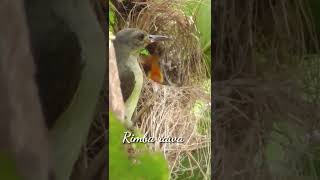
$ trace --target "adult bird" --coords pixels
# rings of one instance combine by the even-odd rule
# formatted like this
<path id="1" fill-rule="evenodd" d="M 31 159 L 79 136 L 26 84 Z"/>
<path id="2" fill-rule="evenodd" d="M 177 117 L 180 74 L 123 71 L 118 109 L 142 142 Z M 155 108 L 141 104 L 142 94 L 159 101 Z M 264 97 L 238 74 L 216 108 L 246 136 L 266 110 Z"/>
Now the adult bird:
<path id="1" fill-rule="evenodd" d="M 74 165 L 88 136 L 89 129 L 95 113 L 99 96 L 104 82 L 106 67 L 106 46 L 105 37 L 96 15 L 89 0 L 50 0 L 46 1 L 38 0 L 26 0 L 24 6 L 26 12 L 29 31 L 31 39 L 31 48 L 37 69 L 36 78 L 44 114 L 49 127 L 51 126 L 49 133 L 50 152 L 50 159 L 55 179 L 64 180 L 70 179 Z"/>
<path id="2" fill-rule="evenodd" d="M 132 127 L 133 124 L 131 120 L 133 114 L 137 105 L 142 88 L 143 84 L 143 73 L 139 65 L 138 60 L 138 56 L 139 50 L 143 48 L 147 45 L 153 42 L 161 41 L 170 39 L 166 36 L 158 35 L 151 35 L 146 33 L 146 32 L 136 28 L 127 28 L 118 32 L 114 41 L 114 45 L 116 54 L 117 64 L 119 73 L 121 90 L 125 104 L 125 122 L 127 127 Z"/>

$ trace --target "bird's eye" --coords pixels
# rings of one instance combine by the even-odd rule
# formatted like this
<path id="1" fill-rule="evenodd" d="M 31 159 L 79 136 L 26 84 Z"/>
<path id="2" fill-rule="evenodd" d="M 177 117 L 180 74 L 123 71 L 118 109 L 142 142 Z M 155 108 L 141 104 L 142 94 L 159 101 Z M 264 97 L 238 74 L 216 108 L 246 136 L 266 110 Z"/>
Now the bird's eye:
<path id="1" fill-rule="evenodd" d="M 138 37 L 138 38 L 141 42 L 144 38 L 146 36 L 143 34 L 139 34 Z"/>

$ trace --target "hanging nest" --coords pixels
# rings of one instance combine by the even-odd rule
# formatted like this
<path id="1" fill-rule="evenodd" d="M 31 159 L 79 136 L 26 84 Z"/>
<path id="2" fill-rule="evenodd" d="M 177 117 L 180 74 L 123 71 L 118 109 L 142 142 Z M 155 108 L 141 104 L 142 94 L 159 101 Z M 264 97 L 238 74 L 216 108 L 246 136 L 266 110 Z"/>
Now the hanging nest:
<path id="1" fill-rule="evenodd" d="M 319 127 L 319 118 L 318 105 L 305 99 L 304 82 L 306 76 L 305 57 L 310 51 L 318 52 L 317 40 L 309 10 L 306 1 L 297 0 L 291 1 L 267 1 L 256 0 L 242 1 L 230 0 L 222 1 L 218 0 L 214 2 L 214 52 L 214 64 L 213 68 L 214 88 L 213 100 L 215 104 L 214 124 L 214 178 L 221 180 L 239 180 L 302 179 L 308 176 L 313 178 L 305 167 L 306 157 L 311 157 L 310 142 L 305 138 Z M 272 151 L 276 154 L 284 153 L 283 159 L 275 158 L 280 161 L 274 161 L 270 156 L 270 147 L 275 147 L 274 143 L 280 140 L 282 141 L 278 151 Z M 319 73 L 316 81 L 320 81 Z"/>
<path id="2" fill-rule="evenodd" d="M 184 139 L 185 143 L 158 143 L 150 144 L 150 149 L 156 151 L 161 150 L 164 154 L 169 163 L 172 179 L 178 178 L 178 174 L 187 171 L 192 173 L 194 169 L 198 169 L 203 177 L 210 177 L 210 120 L 205 122 L 205 132 L 200 134 L 198 130 L 199 124 L 203 123 L 203 119 L 197 117 L 193 112 L 195 104 L 199 101 L 203 102 L 206 110 L 210 112 L 211 103 L 210 94 L 205 89 L 203 84 L 210 78 L 208 70 L 202 56 L 198 33 L 192 18 L 185 15 L 181 9 L 185 1 L 171 0 L 156 1 L 156 0 L 148 1 L 126 1 L 122 3 L 113 0 L 113 3 L 117 9 L 117 22 L 116 32 L 121 29 L 129 27 L 133 27 L 141 29 L 151 34 L 159 34 L 169 36 L 174 40 L 158 43 L 163 52 L 160 61 L 166 85 L 159 84 L 149 79 L 145 75 L 143 88 L 137 108 L 136 112 L 133 118 L 142 133 L 148 133 L 148 135 L 157 139 L 160 137 L 180 137 Z M 195 157 L 194 152 L 200 150 L 200 157 Z M 188 165 L 182 163 L 183 159 L 188 159 Z"/>

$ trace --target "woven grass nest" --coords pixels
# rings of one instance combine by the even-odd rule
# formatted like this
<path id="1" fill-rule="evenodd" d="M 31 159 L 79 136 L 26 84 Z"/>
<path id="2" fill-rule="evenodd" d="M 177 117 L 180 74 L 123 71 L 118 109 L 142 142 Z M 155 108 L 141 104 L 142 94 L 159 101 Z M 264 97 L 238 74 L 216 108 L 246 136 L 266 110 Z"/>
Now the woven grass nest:
<path id="1" fill-rule="evenodd" d="M 192 170 L 198 168 L 203 177 L 209 177 L 210 161 L 211 150 L 210 147 L 210 121 L 206 121 L 205 125 L 205 132 L 200 133 L 198 130 L 199 124 L 202 118 L 197 116 L 193 110 L 197 102 L 202 101 L 208 111 L 210 111 L 211 96 L 204 84 L 209 81 L 208 70 L 204 62 L 197 31 L 192 19 L 185 15 L 181 9 L 183 5 L 183 1 L 163 1 L 142 1 L 130 2 L 123 4 L 116 1 L 113 2 L 117 10 L 117 21 L 116 32 L 121 29 L 129 27 L 133 27 L 141 29 L 151 34 L 155 34 L 168 35 L 175 40 L 160 43 L 159 45 L 164 51 L 160 61 L 165 80 L 167 85 L 158 84 L 144 76 L 144 84 L 136 112 L 132 118 L 136 120 L 136 124 L 142 133 L 148 133 L 149 136 L 157 138 L 162 137 L 180 137 L 184 139 L 184 143 L 160 143 L 149 144 L 151 149 L 155 151 L 162 151 L 169 163 L 171 175 L 171 179 L 175 179 L 179 173 Z M 199 150 L 201 158 L 195 157 L 193 152 Z M 181 162 L 187 160 L 189 165 L 182 165 Z"/>

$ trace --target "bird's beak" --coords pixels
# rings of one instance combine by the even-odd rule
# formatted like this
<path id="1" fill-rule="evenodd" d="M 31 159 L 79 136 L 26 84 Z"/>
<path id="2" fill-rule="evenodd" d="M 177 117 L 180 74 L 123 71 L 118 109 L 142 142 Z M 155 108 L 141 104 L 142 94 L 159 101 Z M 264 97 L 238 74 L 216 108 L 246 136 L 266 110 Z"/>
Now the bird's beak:
<path id="1" fill-rule="evenodd" d="M 167 36 L 161 35 L 148 35 L 148 41 L 151 43 L 155 42 L 162 41 L 170 40 L 171 38 Z"/>

